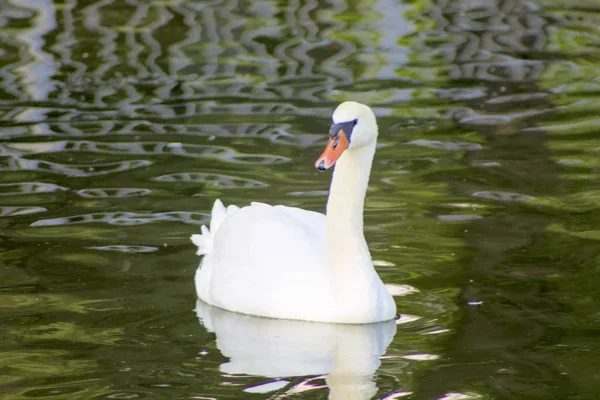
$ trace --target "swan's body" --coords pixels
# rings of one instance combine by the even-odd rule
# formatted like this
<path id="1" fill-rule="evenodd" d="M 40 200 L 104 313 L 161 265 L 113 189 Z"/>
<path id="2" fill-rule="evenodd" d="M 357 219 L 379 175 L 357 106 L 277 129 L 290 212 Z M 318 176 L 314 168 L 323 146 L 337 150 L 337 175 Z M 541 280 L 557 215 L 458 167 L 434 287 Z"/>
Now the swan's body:
<path id="1" fill-rule="evenodd" d="M 378 134 L 375 117 L 370 108 L 359 103 L 347 102 L 339 106 L 334 113 L 331 140 L 324 154 L 316 163 L 320 171 L 336 164 L 327 205 L 327 215 L 295 208 L 254 203 L 242 209 L 231 205 L 227 208 L 217 199 L 212 211 L 210 230 L 203 226 L 202 235 L 193 235 L 192 240 L 198 247 L 198 254 L 203 254 L 204 258 L 196 273 L 195 281 L 198 297 L 206 303 L 231 311 L 274 318 L 343 323 L 369 323 L 393 319 L 396 314 L 395 303 L 374 269 L 363 233 L 363 206 Z"/>

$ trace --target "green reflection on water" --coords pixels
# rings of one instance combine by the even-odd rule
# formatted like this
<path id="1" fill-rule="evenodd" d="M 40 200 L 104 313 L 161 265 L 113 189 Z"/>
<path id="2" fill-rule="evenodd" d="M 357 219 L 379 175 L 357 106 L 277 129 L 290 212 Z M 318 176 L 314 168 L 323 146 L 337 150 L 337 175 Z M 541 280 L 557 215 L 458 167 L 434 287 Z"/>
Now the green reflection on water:
<path id="1" fill-rule="evenodd" d="M 195 302 L 192 278 L 199 261 L 188 238 L 205 221 L 215 198 L 241 206 L 255 200 L 323 211 L 330 174 L 319 174 L 311 167 L 323 144 L 333 106 L 350 98 L 370 103 L 378 114 L 381 135 L 365 209 L 366 236 L 383 281 L 412 288 L 396 301 L 403 318 L 373 377 L 377 397 L 447 398 L 593 398 L 600 387 L 597 329 L 598 279 L 597 157 L 600 143 L 596 133 L 598 12 L 594 4 L 545 1 L 434 2 L 430 1 L 305 2 L 246 1 L 54 2 L 0 4 L 0 216 L 0 307 L 3 371 L 0 387 L 1 398 L 176 398 L 189 397 L 244 398 L 283 395 L 312 399 L 328 397 L 325 379 L 313 376 L 283 376 L 289 383 L 267 394 L 250 394 L 243 390 L 267 382 L 263 376 L 227 376 L 218 368 L 227 361 L 218 345 L 219 337 L 206 331 L 191 311 Z"/>

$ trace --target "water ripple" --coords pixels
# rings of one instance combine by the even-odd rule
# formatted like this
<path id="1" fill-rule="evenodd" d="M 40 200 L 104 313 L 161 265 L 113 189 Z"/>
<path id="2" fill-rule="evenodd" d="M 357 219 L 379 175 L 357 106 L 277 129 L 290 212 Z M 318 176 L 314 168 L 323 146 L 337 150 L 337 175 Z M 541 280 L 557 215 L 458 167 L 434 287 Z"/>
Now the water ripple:
<path id="1" fill-rule="evenodd" d="M 288 194 L 292 196 L 303 197 L 311 197 L 315 196 L 317 197 L 322 196 L 326 196 L 330 193 L 327 191 L 297 191 L 293 192 L 289 192 Z"/>
<path id="2" fill-rule="evenodd" d="M 118 225 L 122 226 L 139 225 L 155 222 L 179 222 L 189 224 L 200 225 L 206 223 L 209 217 L 207 214 L 196 212 L 176 212 L 152 213 L 115 212 L 113 213 L 95 213 L 70 216 L 39 220 L 31 224 L 32 227 L 73 225 L 77 224 L 98 223 L 106 223 L 110 225 Z"/>
<path id="3" fill-rule="evenodd" d="M 257 164 L 275 164 L 287 162 L 288 158 L 282 156 L 268 155 L 244 154 L 223 146 L 186 144 L 177 142 L 118 142 L 114 143 L 86 141 L 67 140 L 54 142 L 34 143 L 11 143 L 5 144 L 6 148 L 15 152 L 23 154 L 38 154 L 72 152 L 80 152 L 119 155 L 143 155 L 150 156 L 163 155 L 199 158 L 219 158 L 232 163 Z"/>
<path id="4" fill-rule="evenodd" d="M 48 210 L 42 207 L 36 207 L 14 206 L 7 206 L 5 207 L 0 207 L 0 217 L 11 217 L 15 216 L 32 214 L 36 213 L 45 212 Z"/>
<path id="5" fill-rule="evenodd" d="M 536 198 L 534 197 L 522 194 L 516 193 L 497 191 L 483 191 L 479 192 L 476 192 L 471 195 L 474 197 L 492 200 L 509 201 L 519 202 L 522 201 L 534 200 Z"/>
<path id="6" fill-rule="evenodd" d="M 522 93 L 514 94 L 499 96 L 491 98 L 486 101 L 489 104 L 519 103 L 528 102 L 536 102 L 540 100 L 545 99 L 550 94 L 541 92 L 535 92 L 531 93 Z"/>
<path id="7" fill-rule="evenodd" d="M 255 189 L 268 187 L 269 185 L 259 181 L 220 174 L 211 174 L 190 172 L 188 173 L 179 173 L 163 175 L 155 178 L 156 181 L 163 182 L 182 182 L 207 183 L 216 188 L 232 189 L 235 188 L 246 188 Z"/>
<path id="8" fill-rule="evenodd" d="M 493 398 L 534 392 L 542 399 L 579 390 L 593 399 L 598 352 L 588 346 L 596 331 L 598 213 L 598 98 L 597 59 L 600 15 L 590 0 L 579 2 L 539 0 L 435 1 L 316 1 L 166 0 L 14 1 L 0 1 L 0 183 L 0 208 L 2 236 L 1 285 L 2 325 L 0 360 L 5 397 L 92 398 L 243 398 L 249 392 L 269 392 L 267 396 L 327 397 L 323 376 L 283 377 L 277 381 L 219 373 L 221 361 L 214 335 L 189 324 L 189 301 L 193 297 L 194 249 L 188 238 L 208 216 L 186 210 L 208 212 L 214 196 L 206 189 L 206 199 L 190 196 L 197 187 L 228 189 L 226 203 L 243 204 L 254 189 L 263 188 L 264 201 L 322 211 L 330 177 L 308 168 L 325 137 L 332 109 L 341 100 L 358 100 L 372 105 L 380 121 L 382 143 L 374 165 L 365 214 L 374 260 L 385 282 L 410 282 L 393 293 L 401 294 L 397 334 L 374 377 L 361 376 L 355 391 L 344 375 L 348 396 L 390 398 L 435 396 L 446 399 Z M 115 298 L 114 309 L 78 305 Z M 356 358 L 358 345 L 339 359 Z M 71 294 L 50 301 L 46 292 Z M 375 383 L 370 397 L 360 390 Z M 330 397 L 347 397 L 332 390 Z"/>
<path id="9" fill-rule="evenodd" d="M 159 247 L 145 246 L 123 245 L 111 245 L 107 246 L 91 246 L 86 248 L 91 249 L 105 251 L 112 251 L 128 253 L 145 253 L 157 251 Z"/>
<path id="10" fill-rule="evenodd" d="M 460 214 L 450 214 L 448 215 L 439 215 L 438 214 L 437 219 L 441 221 L 458 222 L 468 222 L 480 219 L 484 218 L 483 217 L 478 215 Z"/>
<path id="11" fill-rule="evenodd" d="M 40 160 L 33 160 L 16 157 L 5 157 L 0 160 L 0 171 L 36 171 L 53 173 L 73 177 L 86 177 L 97 176 L 126 171 L 151 165 L 153 162 L 146 160 L 128 160 L 116 162 L 87 164 L 64 164 Z"/>
<path id="12" fill-rule="evenodd" d="M 428 140 L 422 139 L 410 141 L 405 144 L 438 149 L 448 150 L 455 151 L 466 151 L 481 150 L 482 146 L 476 143 L 458 142 L 445 142 Z"/>
<path id="13" fill-rule="evenodd" d="M 54 184 L 49 183 L 33 182 L 25 182 L 21 183 L 0 184 L 0 196 L 7 196 L 28 194 L 37 193 L 44 193 L 60 191 L 65 191 L 69 190 L 68 188 Z"/>
<path id="14" fill-rule="evenodd" d="M 97 188 L 95 189 L 83 189 L 76 192 L 79 196 L 87 198 L 111 198 L 134 197 L 148 195 L 153 192 L 149 189 L 137 188 Z"/>

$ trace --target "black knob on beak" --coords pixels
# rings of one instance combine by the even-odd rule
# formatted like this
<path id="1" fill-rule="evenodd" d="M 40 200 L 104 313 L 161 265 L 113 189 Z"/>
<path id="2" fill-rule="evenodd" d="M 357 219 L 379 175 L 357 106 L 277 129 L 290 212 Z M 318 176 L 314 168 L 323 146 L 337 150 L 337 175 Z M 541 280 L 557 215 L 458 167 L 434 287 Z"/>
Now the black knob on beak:
<path id="1" fill-rule="evenodd" d="M 325 160 L 320 160 L 322 161 L 318 164 L 317 169 L 322 172 L 326 170 L 327 168 L 325 166 Z"/>

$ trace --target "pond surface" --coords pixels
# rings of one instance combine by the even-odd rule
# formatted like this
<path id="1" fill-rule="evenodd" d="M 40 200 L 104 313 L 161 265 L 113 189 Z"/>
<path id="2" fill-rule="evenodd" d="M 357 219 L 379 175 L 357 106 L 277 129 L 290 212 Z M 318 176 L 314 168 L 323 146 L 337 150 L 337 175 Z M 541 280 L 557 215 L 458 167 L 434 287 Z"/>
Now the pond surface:
<path id="1" fill-rule="evenodd" d="M 232 0 L 197 1 L 11 0 L 0 3 L 0 393 L 2 399 L 244 399 L 287 398 L 310 399 L 596 399 L 600 390 L 600 86 L 600 3 L 591 1 L 309 0 L 304 1 Z M 331 173 L 319 174 L 312 165 L 324 146 L 333 107 L 348 98 L 370 104 L 378 115 L 381 135 L 365 209 L 366 236 L 380 276 L 402 292 L 395 298 L 402 317 L 396 323 L 345 327 L 244 317 L 196 304 L 193 278 L 199 259 L 189 238 L 206 221 L 214 199 L 241 206 L 253 200 L 323 211 Z"/>

